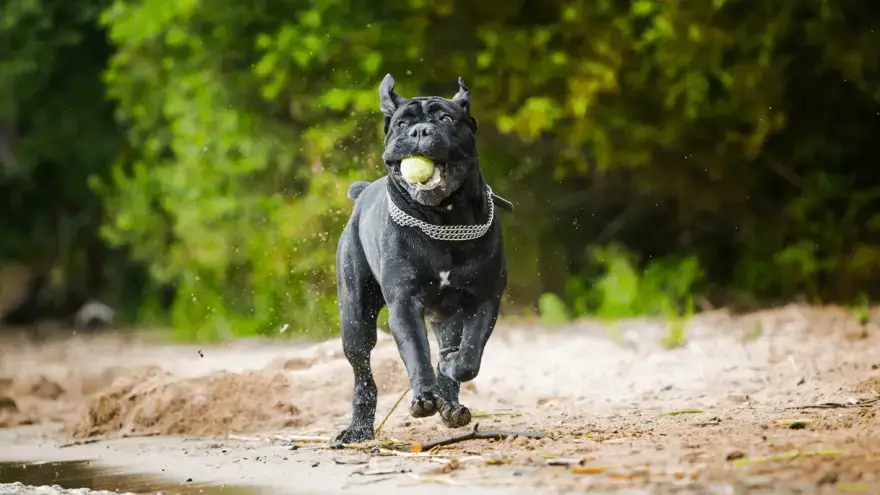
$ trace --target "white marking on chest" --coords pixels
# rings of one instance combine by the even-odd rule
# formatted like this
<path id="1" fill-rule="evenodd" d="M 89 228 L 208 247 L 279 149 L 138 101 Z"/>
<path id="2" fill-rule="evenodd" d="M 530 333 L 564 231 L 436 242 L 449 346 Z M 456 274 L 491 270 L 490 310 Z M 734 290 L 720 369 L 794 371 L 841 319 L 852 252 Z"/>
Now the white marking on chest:
<path id="1" fill-rule="evenodd" d="M 453 205 L 451 204 L 447 206 L 446 209 L 450 211 L 453 209 Z"/>
<path id="2" fill-rule="evenodd" d="M 440 273 L 439 271 L 440 283 L 440 288 L 445 287 L 450 285 L 449 276 L 450 278 L 450 271 L 441 271 Z"/>

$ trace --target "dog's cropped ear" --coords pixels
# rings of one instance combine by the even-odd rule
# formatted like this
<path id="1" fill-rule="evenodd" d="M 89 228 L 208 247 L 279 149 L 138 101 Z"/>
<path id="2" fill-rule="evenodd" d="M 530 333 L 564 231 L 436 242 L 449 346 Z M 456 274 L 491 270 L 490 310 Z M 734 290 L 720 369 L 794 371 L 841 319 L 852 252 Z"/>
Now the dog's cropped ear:
<path id="1" fill-rule="evenodd" d="M 476 130 L 478 126 L 477 120 L 471 115 L 471 108 L 470 91 L 462 77 L 458 78 L 459 91 L 453 96 L 452 101 L 460 105 L 466 112 L 473 124 L 474 130 Z"/>
<path id="2" fill-rule="evenodd" d="M 385 132 L 388 132 L 390 121 L 397 109 L 407 100 L 394 92 L 395 81 L 391 74 L 386 74 L 380 86 L 379 92 L 380 100 L 380 108 L 384 116 L 385 124 Z"/>

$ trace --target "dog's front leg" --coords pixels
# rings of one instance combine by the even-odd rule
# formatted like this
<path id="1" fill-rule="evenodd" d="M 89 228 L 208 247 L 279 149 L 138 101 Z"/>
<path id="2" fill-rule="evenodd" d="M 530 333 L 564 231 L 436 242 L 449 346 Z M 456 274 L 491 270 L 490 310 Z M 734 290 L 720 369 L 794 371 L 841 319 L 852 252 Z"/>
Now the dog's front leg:
<path id="1" fill-rule="evenodd" d="M 410 412 L 413 417 L 425 417 L 433 415 L 439 411 L 442 405 L 436 378 L 431 366 L 429 345 L 423 307 L 416 297 L 410 296 L 397 298 L 388 304 L 390 328 L 410 380 L 413 396 L 410 408 Z"/>
<path id="2" fill-rule="evenodd" d="M 460 383 L 473 380 L 479 373 L 482 358 L 485 347 L 493 331 L 497 321 L 500 305 L 498 300 L 493 299 L 479 304 L 476 309 L 466 316 L 463 323 L 463 333 L 458 351 L 449 352 L 442 358 L 439 364 L 439 369 L 442 374 Z"/>
<path id="3" fill-rule="evenodd" d="M 447 355 L 458 351 L 462 342 L 464 320 L 463 315 L 459 313 L 450 317 L 435 319 L 431 324 L 437 337 L 440 348 L 440 359 L 437 365 L 437 381 L 444 404 L 441 409 L 440 414 L 443 424 L 449 428 L 457 428 L 465 426 L 470 423 L 472 416 L 468 408 L 459 403 L 460 386 L 459 382 L 443 373 L 441 367 Z"/>

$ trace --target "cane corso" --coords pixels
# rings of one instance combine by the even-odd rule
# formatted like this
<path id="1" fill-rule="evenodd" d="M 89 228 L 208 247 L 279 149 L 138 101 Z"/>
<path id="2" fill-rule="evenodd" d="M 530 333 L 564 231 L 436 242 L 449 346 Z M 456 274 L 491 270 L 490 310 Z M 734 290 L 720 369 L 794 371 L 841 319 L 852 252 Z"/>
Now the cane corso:
<path id="1" fill-rule="evenodd" d="M 512 204 L 492 193 L 479 167 L 476 139 L 477 121 L 471 114 L 470 90 L 459 77 L 459 90 L 452 99 L 437 97 L 404 98 L 394 92 L 395 81 L 389 73 L 380 85 L 380 107 L 384 116 L 386 176 L 371 183 L 360 181 L 349 186 L 348 197 L 354 200 L 353 212 L 339 240 L 337 254 L 338 299 L 343 348 L 354 374 L 351 424 L 334 439 L 336 445 L 373 439 L 378 390 L 371 370 L 370 357 L 377 340 L 376 318 L 383 307 L 388 306 L 390 328 L 410 381 L 413 398 L 409 410 L 413 417 L 428 417 L 438 412 L 446 428 L 465 427 L 471 420 L 471 412 L 459 402 L 459 383 L 473 380 L 479 372 L 484 349 L 495 327 L 507 278 L 500 223 L 495 206 L 512 211 Z M 423 184 L 409 183 L 400 172 L 401 160 L 418 154 L 434 161 L 434 176 Z M 439 360 L 436 371 L 432 368 L 426 320 L 429 319 L 439 344 Z"/>

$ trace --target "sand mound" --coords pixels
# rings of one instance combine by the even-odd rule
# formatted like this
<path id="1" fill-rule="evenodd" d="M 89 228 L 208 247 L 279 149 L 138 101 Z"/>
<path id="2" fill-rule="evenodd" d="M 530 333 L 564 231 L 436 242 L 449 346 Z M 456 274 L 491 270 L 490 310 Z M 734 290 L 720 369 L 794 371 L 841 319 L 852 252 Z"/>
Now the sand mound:
<path id="1" fill-rule="evenodd" d="M 21 414 L 16 402 L 12 398 L 5 395 L 0 395 L 0 428 L 16 426 L 30 423 L 27 417 Z"/>
<path id="2" fill-rule="evenodd" d="M 39 422 L 41 416 L 35 413 L 36 409 L 42 408 L 46 419 L 52 420 L 58 418 L 61 407 L 58 401 L 65 393 L 64 388 L 57 383 L 41 375 L 24 375 L 15 378 L 7 377 L 0 377 L 0 428 L 32 424 Z"/>
<path id="3" fill-rule="evenodd" d="M 290 382 L 285 374 L 260 371 L 241 373 L 223 372 L 197 378 L 183 378 L 175 377 L 157 367 L 147 367 L 117 380 L 109 387 L 88 397 L 86 413 L 68 430 L 76 439 L 110 434 L 137 435 L 151 434 L 208 436 L 280 428 L 298 425 L 299 410 L 290 402 Z"/>
<path id="4" fill-rule="evenodd" d="M 57 423 L 64 434 L 78 439 L 135 435 L 217 436 L 235 432 L 249 434 L 291 428 L 341 428 L 350 413 L 353 375 L 337 339 L 309 345 L 254 344 L 245 342 L 207 347 L 174 346 L 127 340 L 114 334 L 38 343 L 18 342 L 0 347 L 0 428 L 29 424 Z M 408 387 L 407 375 L 391 337 L 381 332 L 373 358 L 373 369 L 383 409 Z"/>

